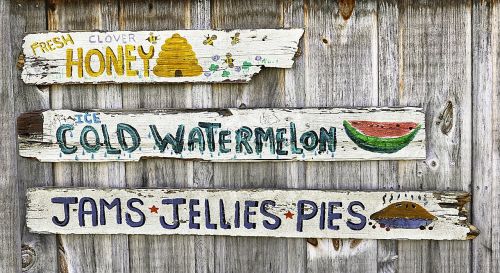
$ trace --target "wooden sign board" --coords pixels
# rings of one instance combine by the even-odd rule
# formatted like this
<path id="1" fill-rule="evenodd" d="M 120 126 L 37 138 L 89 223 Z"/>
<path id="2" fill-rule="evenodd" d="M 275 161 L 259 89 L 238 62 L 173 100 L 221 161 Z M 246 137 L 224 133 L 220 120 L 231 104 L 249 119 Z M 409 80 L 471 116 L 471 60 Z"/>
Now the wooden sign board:
<path id="1" fill-rule="evenodd" d="M 304 29 L 259 29 L 257 30 L 234 30 L 230 31 L 212 30 L 131 31 L 99 32 L 53 32 L 27 35 L 24 39 L 23 52 L 25 59 L 22 76 L 25 83 L 38 85 L 53 84 L 102 83 L 143 83 L 176 82 L 246 82 L 263 67 L 291 68 L 298 48 L 298 43 Z"/>
<path id="2" fill-rule="evenodd" d="M 439 193 L 435 192 L 370 192 L 303 190 L 242 190 L 190 189 L 186 190 L 174 189 L 87 189 L 62 188 L 37 188 L 28 190 L 27 203 L 27 225 L 32 232 L 41 233 L 72 234 L 145 234 L 156 235 L 171 234 L 249 236 L 319 238 L 398 239 L 464 240 L 474 238 L 479 234 L 478 230 L 467 222 L 467 218 L 463 205 L 469 201 L 469 194 L 456 192 Z"/>
<path id="3" fill-rule="evenodd" d="M 422 108 L 402 108 L 314 109 L 239 109 L 183 110 L 94 111 L 82 112 L 67 110 L 56 110 L 22 114 L 18 119 L 18 129 L 20 156 L 31 157 L 48 162 L 75 161 L 89 162 L 104 161 L 136 161 L 143 157 L 158 157 L 214 161 L 285 160 L 315 161 L 376 160 L 401 159 L 425 159 L 425 123 Z"/>

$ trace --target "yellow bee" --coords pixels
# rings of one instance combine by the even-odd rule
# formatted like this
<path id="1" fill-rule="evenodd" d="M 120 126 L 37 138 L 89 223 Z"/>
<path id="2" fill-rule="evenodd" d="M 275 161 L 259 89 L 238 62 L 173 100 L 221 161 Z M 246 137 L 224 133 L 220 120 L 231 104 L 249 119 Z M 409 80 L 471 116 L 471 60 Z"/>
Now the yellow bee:
<path id="1" fill-rule="evenodd" d="M 207 35 L 205 40 L 203 42 L 204 45 L 209 45 L 213 46 L 214 41 L 217 40 L 217 36 L 215 35 L 209 36 L 211 35 Z"/>
<path id="2" fill-rule="evenodd" d="M 240 41 L 240 37 L 239 39 L 240 33 L 238 32 L 236 33 L 235 34 L 235 35 L 231 37 L 232 41 L 231 42 L 232 45 L 238 44 Z"/>
<path id="3" fill-rule="evenodd" d="M 146 40 L 153 44 L 156 44 L 157 40 L 158 40 L 158 36 L 154 36 L 152 32 L 151 31 L 150 35 Z"/>
<path id="4" fill-rule="evenodd" d="M 226 59 L 224 61 L 228 66 L 229 68 L 233 68 L 234 66 L 234 58 L 232 58 L 232 54 L 231 53 L 227 53 L 226 55 Z"/>

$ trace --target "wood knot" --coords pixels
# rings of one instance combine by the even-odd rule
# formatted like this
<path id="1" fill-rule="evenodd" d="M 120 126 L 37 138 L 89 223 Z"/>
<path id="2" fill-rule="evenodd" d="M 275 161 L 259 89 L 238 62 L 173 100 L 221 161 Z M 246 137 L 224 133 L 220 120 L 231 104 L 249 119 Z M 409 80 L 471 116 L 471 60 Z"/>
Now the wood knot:
<path id="1" fill-rule="evenodd" d="M 308 243 L 315 247 L 318 246 L 318 240 L 314 238 L 308 238 L 307 241 Z"/>
<path id="2" fill-rule="evenodd" d="M 362 239 L 352 239 L 350 242 L 350 248 L 353 249 L 360 245 L 362 241 Z"/>
<path id="3" fill-rule="evenodd" d="M 430 159 L 427 161 L 427 165 L 433 170 L 434 170 L 438 169 L 439 165 L 437 160 L 435 159 Z"/>
<path id="4" fill-rule="evenodd" d="M 37 259 L 36 253 L 34 249 L 27 245 L 23 244 L 22 247 L 21 252 L 22 270 L 23 272 L 27 271 L 32 268 L 35 263 Z"/>
<path id="5" fill-rule="evenodd" d="M 57 8 L 57 4 L 55 0 L 51 0 L 47 2 L 47 9 L 51 12 L 55 12 Z"/>
<path id="6" fill-rule="evenodd" d="M 454 116 L 453 103 L 450 101 L 448 101 L 444 109 L 440 114 L 436 123 L 436 125 L 440 125 L 441 132 L 446 135 L 450 132 L 453 126 L 453 114 Z"/>
<path id="7" fill-rule="evenodd" d="M 353 12 L 355 5 L 355 0 L 338 0 L 339 9 L 339 13 L 340 13 L 344 20 L 348 20 L 351 16 Z"/>
<path id="8" fill-rule="evenodd" d="M 332 243 L 335 251 L 339 251 L 342 244 L 342 241 L 339 239 L 332 239 Z"/>

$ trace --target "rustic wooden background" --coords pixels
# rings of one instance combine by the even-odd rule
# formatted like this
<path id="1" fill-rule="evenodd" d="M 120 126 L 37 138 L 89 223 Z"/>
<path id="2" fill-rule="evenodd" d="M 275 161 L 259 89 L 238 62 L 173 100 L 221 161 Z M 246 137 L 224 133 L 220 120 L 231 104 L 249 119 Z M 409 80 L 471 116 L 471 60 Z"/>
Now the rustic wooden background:
<path id="1" fill-rule="evenodd" d="M 58 1 L 0 0 L 0 19 L 0 107 L 0 269 L 1 273 L 36 272 L 128 272 L 436 272 L 500 272 L 500 189 L 499 185 L 500 169 L 500 4 L 488 1 L 357 1 L 351 0 L 331 1 L 196 0 L 186 1 Z M 372 241 L 182 236 L 81 236 L 34 235 L 26 231 L 24 220 L 25 189 L 32 186 L 272 188 L 465 190 L 472 193 L 471 215 L 474 223 L 483 233 L 473 241 Z M 342 107 L 387 105 L 425 107 L 428 144 L 426 161 L 327 163 L 278 162 L 274 163 L 204 163 L 176 160 L 152 159 L 134 163 L 42 163 L 17 156 L 15 137 L 15 116 L 22 112 L 48 108 L 148 108 L 171 107 L 189 108 L 218 107 Z M 48 30 L 138 30 L 232 28 L 278 28 L 282 27 L 305 27 L 305 32 L 294 68 L 289 70 L 267 69 L 255 76 L 249 84 L 225 84 L 101 85 L 36 87 L 23 85 L 16 64 L 24 33 Z"/>

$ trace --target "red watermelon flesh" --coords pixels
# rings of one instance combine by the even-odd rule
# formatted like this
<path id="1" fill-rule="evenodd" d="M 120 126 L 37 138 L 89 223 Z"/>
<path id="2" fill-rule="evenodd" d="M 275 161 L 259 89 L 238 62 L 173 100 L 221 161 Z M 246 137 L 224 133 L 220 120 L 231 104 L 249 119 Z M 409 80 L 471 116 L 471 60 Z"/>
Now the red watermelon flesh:
<path id="1" fill-rule="evenodd" d="M 352 120 L 348 122 L 360 132 L 368 136 L 379 137 L 398 137 L 403 136 L 409 133 L 419 125 L 413 122 L 376 122 L 370 121 Z"/>

